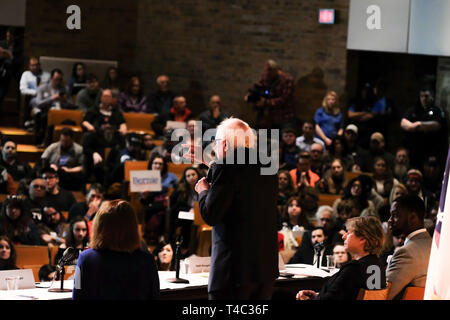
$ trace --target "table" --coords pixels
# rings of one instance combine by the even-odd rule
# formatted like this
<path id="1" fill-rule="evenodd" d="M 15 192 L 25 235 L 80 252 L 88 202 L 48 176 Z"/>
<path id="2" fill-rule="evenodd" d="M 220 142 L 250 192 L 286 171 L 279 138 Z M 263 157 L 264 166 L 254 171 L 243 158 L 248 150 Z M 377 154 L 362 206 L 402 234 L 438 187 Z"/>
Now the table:
<path id="1" fill-rule="evenodd" d="M 188 279 L 190 284 L 179 284 L 167 282 L 167 279 L 175 277 L 175 271 L 160 271 L 159 274 L 161 295 L 160 300 L 206 300 L 208 297 L 207 291 L 208 277 L 208 273 L 184 274 L 180 274 L 180 278 Z M 55 292 L 48 292 L 48 286 L 50 286 L 50 282 L 43 282 L 38 285 L 46 288 L 39 288 L 15 290 L 10 291 L 0 290 L 0 300 L 68 300 L 72 299 L 72 292 L 65 292 L 61 293 Z M 296 276 L 292 278 L 287 278 L 281 277 L 276 280 L 275 286 L 275 290 L 287 292 L 290 294 L 294 294 L 300 290 L 307 289 L 319 291 L 325 281 L 323 277 L 305 276 Z M 73 280 L 64 280 L 64 288 L 73 289 Z M 60 282 L 56 280 L 50 288 L 60 288 Z M 287 268 L 288 271 L 294 272 L 294 269 Z"/>

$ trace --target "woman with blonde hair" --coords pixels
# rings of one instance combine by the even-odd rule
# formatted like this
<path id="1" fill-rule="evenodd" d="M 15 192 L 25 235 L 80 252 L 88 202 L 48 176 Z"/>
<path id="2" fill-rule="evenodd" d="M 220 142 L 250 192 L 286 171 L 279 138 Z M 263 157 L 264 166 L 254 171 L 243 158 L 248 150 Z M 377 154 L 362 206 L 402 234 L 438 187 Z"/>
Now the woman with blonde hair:
<path id="1" fill-rule="evenodd" d="M 347 220 L 346 224 L 347 232 L 343 235 L 344 245 L 346 249 L 352 256 L 353 260 L 348 262 L 341 267 L 339 271 L 328 279 L 321 289 L 320 294 L 311 290 L 303 290 L 298 292 L 297 296 L 297 300 L 356 300 L 358 294 L 360 289 L 381 289 L 386 287 L 386 283 L 385 268 L 384 264 L 378 257 L 381 253 L 384 241 L 384 234 L 381 223 L 378 218 L 371 216 L 366 217 L 357 217 Z"/>
<path id="2" fill-rule="evenodd" d="M 316 123 L 316 132 L 320 139 L 322 139 L 327 146 L 331 146 L 333 138 L 337 135 L 343 135 L 343 130 L 344 122 L 343 115 L 338 105 L 338 97 L 336 92 L 332 91 L 328 91 L 324 98 L 322 102 L 322 106 L 317 110 L 314 116 L 314 119 Z"/>
<path id="3" fill-rule="evenodd" d="M 129 203 L 123 200 L 114 200 L 103 203 L 94 218 L 92 236 L 89 249 L 82 252 L 79 256 L 74 279 L 73 300 L 145 300 L 159 298 L 159 281 L 155 259 L 151 253 L 140 249 L 140 237 L 138 231 L 137 219 L 133 210 Z"/>

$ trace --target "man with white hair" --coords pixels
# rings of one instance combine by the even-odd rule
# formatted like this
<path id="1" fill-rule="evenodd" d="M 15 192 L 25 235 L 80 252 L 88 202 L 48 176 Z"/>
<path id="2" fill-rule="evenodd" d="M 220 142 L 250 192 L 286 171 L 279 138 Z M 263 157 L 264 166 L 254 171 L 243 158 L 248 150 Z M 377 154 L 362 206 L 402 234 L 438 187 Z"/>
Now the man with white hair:
<path id="1" fill-rule="evenodd" d="M 211 266 L 208 287 L 209 300 L 223 299 L 271 299 L 275 279 L 278 277 L 277 211 L 277 175 L 261 175 L 261 164 L 249 164 L 250 155 L 256 151 L 256 137 L 247 123 L 235 118 L 231 118 L 223 121 L 217 128 L 214 150 L 216 157 L 216 163 L 212 162 L 207 177 L 202 179 L 196 184 L 195 189 L 199 195 L 200 212 L 206 223 L 213 226 L 212 239 Z"/>
<path id="2" fill-rule="evenodd" d="M 172 106 L 173 99 L 177 96 L 170 89 L 170 78 L 166 75 L 161 75 L 157 77 L 156 82 L 158 89 L 148 97 L 148 113 L 164 114 L 168 114 Z"/>

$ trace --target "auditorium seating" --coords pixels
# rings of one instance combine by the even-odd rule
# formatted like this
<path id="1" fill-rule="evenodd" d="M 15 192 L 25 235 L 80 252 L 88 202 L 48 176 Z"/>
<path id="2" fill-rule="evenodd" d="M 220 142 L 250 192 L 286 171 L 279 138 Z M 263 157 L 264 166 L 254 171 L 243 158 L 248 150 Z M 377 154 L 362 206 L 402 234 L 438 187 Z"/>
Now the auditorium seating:
<path id="1" fill-rule="evenodd" d="M 406 287 L 402 300 L 424 300 L 424 298 L 425 288 L 421 287 L 420 287 L 408 286 L 410 287 Z"/>
<path id="2" fill-rule="evenodd" d="M 15 246 L 17 258 L 16 263 L 17 267 L 24 269 L 31 269 L 37 282 L 39 278 L 38 273 L 42 265 L 47 264 L 51 262 L 51 254 L 50 250 L 48 246 L 35 246 L 23 245 Z"/>
<path id="3" fill-rule="evenodd" d="M 359 293 L 358 294 L 357 300 L 387 300 L 387 299 L 391 284 L 387 281 L 386 288 L 377 290 L 372 290 L 360 289 Z"/>
<path id="4" fill-rule="evenodd" d="M 174 173 L 177 177 L 180 180 L 185 169 L 192 166 L 192 164 L 180 164 L 168 163 L 168 172 L 170 172 Z"/>
<path id="5" fill-rule="evenodd" d="M 81 139 L 82 129 L 81 125 L 84 116 L 82 110 L 70 110 L 63 109 L 59 110 L 48 110 L 48 117 L 47 126 L 48 130 L 47 134 L 52 134 L 53 142 L 58 141 L 60 133 L 63 128 L 71 128 L 74 132 L 74 140 L 80 143 Z M 63 124 L 63 122 L 69 120 L 73 121 L 76 124 L 74 125 Z M 49 131 L 53 129 L 53 132 Z"/>
<path id="6" fill-rule="evenodd" d="M 155 118 L 155 114 L 137 113 L 122 113 L 126 123 L 128 132 L 134 132 L 140 134 L 145 134 L 149 133 L 154 135 L 154 131 L 152 130 L 151 125 Z"/>

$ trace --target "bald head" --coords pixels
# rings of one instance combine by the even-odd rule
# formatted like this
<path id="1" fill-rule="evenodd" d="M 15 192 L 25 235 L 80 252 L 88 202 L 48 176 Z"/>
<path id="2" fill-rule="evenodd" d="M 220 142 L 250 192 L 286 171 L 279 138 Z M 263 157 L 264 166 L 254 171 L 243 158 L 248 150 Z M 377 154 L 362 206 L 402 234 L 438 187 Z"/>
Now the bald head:
<path id="1" fill-rule="evenodd" d="M 161 75 L 157 77 L 156 82 L 159 90 L 163 92 L 167 92 L 169 88 L 169 77 L 165 75 Z"/>

